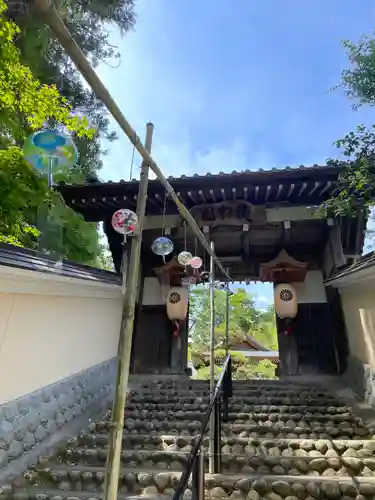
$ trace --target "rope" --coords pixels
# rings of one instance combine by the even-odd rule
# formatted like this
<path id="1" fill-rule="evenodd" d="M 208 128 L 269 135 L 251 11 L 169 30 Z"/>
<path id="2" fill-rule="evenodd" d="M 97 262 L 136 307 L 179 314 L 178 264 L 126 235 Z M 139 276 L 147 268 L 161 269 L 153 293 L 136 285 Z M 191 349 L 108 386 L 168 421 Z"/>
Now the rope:
<path id="1" fill-rule="evenodd" d="M 134 159 L 135 153 L 135 146 L 133 146 L 132 156 L 130 170 L 130 174 L 129 181 L 131 181 L 132 180 L 133 172 Z"/>
<path id="2" fill-rule="evenodd" d="M 162 231 L 161 236 L 164 236 L 165 232 L 165 219 L 166 207 L 167 193 L 165 190 L 164 202 L 162 218 Z"/>

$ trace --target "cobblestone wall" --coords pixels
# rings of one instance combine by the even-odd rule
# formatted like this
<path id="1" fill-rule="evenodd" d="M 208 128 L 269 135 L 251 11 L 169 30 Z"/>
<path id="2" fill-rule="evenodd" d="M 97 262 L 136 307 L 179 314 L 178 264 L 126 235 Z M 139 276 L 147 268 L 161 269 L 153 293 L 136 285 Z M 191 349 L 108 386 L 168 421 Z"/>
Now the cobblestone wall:
<path id="1" fill-rule="evenodd" d="M 375 406 L 375 370 L 368 365 L 363 363 L 358 359 L 354 357 L 348 357 L 348 367 L 343 377 L 346 382 L 364 401 L 372 406 Z"/>
<path id="2" fill-rule="evenodd" d="M 115 359 L 100 364 L 57 383 L 43 388 L 16 400 L 0 406 L 0 468 L 5 467 L 11 462 L 30 450 L 37 444 L 41 442 L 75 417 L 89 409 L 101 406 L 103 402 L 111 397 L 115 373 Z"/>

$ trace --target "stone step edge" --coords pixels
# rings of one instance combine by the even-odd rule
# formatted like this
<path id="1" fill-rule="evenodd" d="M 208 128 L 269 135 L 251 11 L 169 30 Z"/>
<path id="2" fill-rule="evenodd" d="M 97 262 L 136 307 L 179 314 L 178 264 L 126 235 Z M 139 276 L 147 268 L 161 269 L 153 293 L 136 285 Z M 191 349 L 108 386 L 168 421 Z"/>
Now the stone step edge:
<path id="1" fill-rule="evenodd" d="M 324 422 L 328 421 L 341 422 L 362 423 L 363 419 L 354 415 L 345 416 L 339 415 L 297 415 L 293 413 L 287 413 L 279 414 L 275 412 L 270 414 L 249 412 L 250 413 L 241 413 L 229 412 L 228 417 L 234 422 L 237 420 L 248 420 L 271 421 L 275 422 L 279 421 L 290 420 L 295 422 L 316 420 L 318 422 Z M 139 419 L 139 420 L 151 417 L 157 420 L 166 420 L 170 413 L 174 414 L 176 420 L 181 421 L 203 418 L 206 412 L 202 411 L 183 412 L 183 410 L 165 412 L 145 409 L 138 411 L 129 411 L 125 413 L 125 419 Z M 140 416 L 139 412 L 145 412 L 153 414 L 149 416 L 145 415 Z M 184 414 L 182 415 L 177 415 L 178 411 Z M 284 418 L 274 418 L 275 415 Z M 110 419 L 109 415 L 106 420 Z M 269 418 L 271 414 L 273 417 Z"/>
<path id="2" fill-rule="evenodd" d="M 250 405 L 255 404 L 259 405 L 282 406 L 326 406 L 339 407 L 344 406 L 343 401 L 337 400 L 320 400 L 317 403 L 317 398 L 313 398 L 315 402 L 313 403 L 308 400 L 299 398 L 275 397 L 271 397 L 263 402 L 261 400 L 262 396 L 258 397 L 237 397 L 234 395 L 229 401 L 233 404 L 241 404 Z M 202 397 L 192 395 L 183 399 L 180 395 L 172 396 L 166 396 L 160 397 L 156 396 L 144 397 L 128 398 L 126 402 L 131 403 L 145 404 L 166 403 L 172 404 L 175 403 L 185 403 L 190 404 L 195 403 L 204 404 L 208 404 L 209 398 L 208 396 Z M 108 409 L 111 409 L 113 402 L 109 402 Z M 281 401 L 275 402 L 276 398 Z M 196 400 L 199 398 L 200 401 Z"/>
<path id="3" fill-rule="evenodd" d="M 270 461 L 277 463 L 283 460 L 304 461 L 322 460 L 336 459 L 341 461 L 345 466 L 345 460 L 349 458 L 361 461 L 365 465 L 371 460 L 374 464 L 375 455 L 366 457 L 356 457 L 339 455 L 337 456 L 327 456 L 323 454 L 317 456 L 309 455 L 305 456 L 293 455 L 282 455 L 278 456 L 270 455 L 266 455 L 231 453 L 222 452 L 220 456 L 235 460 L 238 458 L 244 458 L 251 462 L 252 459 Z M 186 451 L 160 450 L 143 450 L 125 449 L 127 448 L 121 450 L 121 456 L 124 458 L 131 458 L 135 455 L 151 455 L 152 457 L 156 455 L 165 456 L 178 456 L 188 459 L 190 452 Z M 68 448 L 59 453 L 60 458 L 64 452 L 70 452 L 73 454 L 79 452 L 107 452 L 107 447 L 83 448 L 78 447 L 76 448 Z M 209 454 L 205 452 L 205 457 L 208 461 Z M 86 453 L 82 453 L 83 458 Z M 53 464 L 52 460 L 50 463 Z"/>
<path id="4" fill-rule="evenodd" d="M 296 394 L 301 394 L 306 397 L 313 396 L 327 397 L 331 399 L 337 397 L 334 392 L 321 389 L 316 390 L 306 389 L 271 388 L 248 387 L 246 388 L 233 387 L 233 394 L 250 394 L 257 395 L 261 394 L 265 396 L 270 395 L 285 395 L 290 396 Z M 162 388 L 156 386 L 146 390 L 140 390 L 136 388 L 129 390 L 128 395 L 137 394 L 141 396 L 148 394 L 157 394 L 161 395 L 174 394 L 202 394 L 204 395 L 209 394 L 209 387 L 195 387 L 191 388 L 187 387 L 172 387 L 168 389 L 161 387 Z"/>
<path id="5" fill-rule="evenodd" d="M 319 429 L 324 425 L 302 427 L 298 425 L 291 427 L 286 425 L 281 428 L 275 428 L 274 426 L 260 425 L 255 425 L 244 423 L 231 423 L 223 422 L 222 425 L 223 430 L 241 431 L 258 432 L 256 431 L 274 432 L 278 433 L 282 432 L 295 433 L 297 428 L 301 434 L 308 432 L 324 432 L 316 430 Z M 193 420 L 193 421 L 181 419 L 182 420 L 154 419 L 163 424 L 167 424 L 168 427 L 176 426 L 177 429 L 180 424 L 186 424 L 185 426 L 201 424 L 202 422 L 198 420 Z M 344 428 L 338 428 L 341 433 L 349 429 L 356 432 L 360 429 L 362 430 L 366 430 L 366 436 L 372 434 L 372 429 L 367 428 L 365 424 L 359 425 L 353 423 Z M 126 428 L 130 421 L 135 424 L 132 428 L 143 427 L 147 424 L 150 424 L 150 420 L 138 418 L 134 420 L 132 419 L 125 420 L 124 430 Z M 89 424 L 89 430 L 98 430 L 101 428 L 107 430 L 110 426 L 111 423 L 109 419 L 108 421 L 99 421 L 94 424 Z M 151 429 L 154 430 L 159 431 L 162 429 Z M 328 427 L 326 425 L 325 430 L 327 431 Z"/>
<path id="6" fill-rule="evenodd" d="M 255 481 L 261 479 L 272 483 L 279 481 L 308 483 L 309 482 L 315 482 L 319 483 L 326 482 L 343 482 L 348 483 L 352 482 L 355 477 L 355 482 L 370 483 L 375 485 L 375 476 L 324 476 L 294 475 L 282 474 L 284 475 L 256 473 L 220 473 L 214 474 L 206 472 L 205 475 L 206 482 L 216 478 L 224 481 L 233 480 L 233 483 L 243 478 Z M 32 472 L 51 473 L 55 473 L 62 471 L 68 473 L 72 471 L 100 473 L 105 474 L 106 468 L 98 466 L 70 466 L 62 464 L 58 466 L 44 467 L 43 468 L 35 467 Z M 136 471 L 132 468 L 124 467 L 120 467 L 120 474 L 148 474 L 152 475 L 167 474 L 172 477 L 180 478 L 184 471 L 179 471 L 171 470 L 165 471 L 139 467 Z"/>
<path id="7" fill-rule="evenodd" d="M 40 486 L 36 487 L 17 488 L 9 493 L 9 498 L 13 498 L 21 500 L 26 500 L 31 497 L 40 499 L 45 497 L 50 498 L 54 497 L 59 499 L 66 500 L 74 498 L 95 500 L 104 498 L 104 492 L 94 491 L 74 490 L 48 489 L 41 488 Z M 147 500 L 159 500 L 169 498 L 171 497 L 161 493 L 155 496 L 151 495 L 146 496 L 142 494 L 138 495 L 129 493 L 117 493 L 117 500 L 143 500 L 147 498 Z M 1 489 L 0 487 L 0 498 L 1 496 Z"/>
<path id="8" fill-rule="evenodd" d="M 265 438 L 232 436 L 234 437 L 221 437 L 221 443 L 230 445 L 230 441 L 234 441 L 234 444 L 242 443 L 243 444 L 257 446 L 262 446 L 264 442 L 272 442 L 292 444 L 300 444 L 301 442 L 314 444 L 318 441 L 322 443 L 331 443 L 334 445 L 338 443 L 342 443 L 345 445 L 352 444 L 356 445 L 370 443 L 374 443 L 374 452 L 375 450 L 375 439 L 351 439 L 347 440 L 343 439 L 332 439 L 324 438 L 320 439 L 298 438 Z M 123 439 L 135 439 L 140 441 L 151 438 L 153 439 L 158 438 L 161 440 L 166 440 L 174 441 L 178 439 L 188 440 L 192 441 L 196 436 L 191 436 L 172 434 L 164 434 L 161 436 L 150 436 L 150 434 L 138 434 L 136 435 L 123 435 Z M 81 437 L 83 438 L 91 436 L 101 436 L 101 438 L 104 436 L 108 437 L 108 434 L 98 433 L 83 433 Z M 68 444 L 77 442 L 79 438 L 74 438 L 68 441 Z M 204 436 L 203 441 L 208 441 L 208 436 Z M 273 446 L 277 446 L 274 443 Z"/>
<path id="9" fill-rule="evenodd" d="M 299 391 L 293 392 L 281 392 L 267 393 L 259 391 L 244 391 L 242 392 L 233 390 L 232 397 L 240 399 L 249 398 L 257 398 L 261 397 L 268 398 L 297 398 L 306 400 L 311 399 L 319 400 L 320 399 L 328 401 L 338 401 L 339 399 L 337 396 L 330 394 L 317 393 L 303 394 Z M 140 393 L 135 391 L 128 393 L 127 399 L 144 399 L 152 397 L 174 397 L 182 399 L 190 397 L 203 398 L 209 398 L 209 392 L 203 391 L 155 391 Z"/>
<path id="10" fill-rule="evenodd" d="M 278 412 L 280 411 L 280 406 L 284 406 L 286 409 L 293 408 L 304 408 L 309 409 L 309 412 L 313 414 L 316 413 L 324 413 L 329 415 L 331 413 L 327 413 L 327 406 L 295 405 L 267 405 L 257 404 L 255 405 L 246 405 L 252 408 L 254 413 L 259 412 L 259 413 Z M 353 412 L 353 407 L 349 405 L 342 404 L 341 406 L 334 406 L 332 407 L 335 411 L 339 408 L 341 408 L 341 413 L 349 413 Z M 175 408 L 175 403 L 155 403 L 153 409 L 168 407 Z M 196 403 L 181 404 L 186 407 L 192 407 L 200 409 L 203 405 L 206 409 L 208 404 Z M 126 409 L 142 407 L 145 403 L 136 403 L 129 401 L 126 405 Z M 236 407 L 243 408 L 243 404 L 232 404 L 231 407 L 233 410 Z M 112 410 L 111 406 L 108 410 Z M 334 416 L 338 413 L 333 413 Z M 291 413 L 289 412 L 282 412 L 285 413 Z"/>

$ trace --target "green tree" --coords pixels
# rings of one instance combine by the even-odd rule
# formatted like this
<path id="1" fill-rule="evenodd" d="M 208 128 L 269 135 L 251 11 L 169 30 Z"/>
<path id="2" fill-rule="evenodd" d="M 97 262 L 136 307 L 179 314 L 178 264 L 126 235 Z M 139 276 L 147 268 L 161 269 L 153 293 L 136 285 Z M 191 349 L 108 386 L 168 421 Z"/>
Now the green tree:
<path id="1" fill-rule="evenodd" d="M 339 180 L 338 193 L 324 205 L 335 214 L 349 213 L 369 207 L 374 204 L 375 186 L 375 125 L 368 127 L 360 124 L 356 130 L 345 135 L 345 137 L 336 141 L 336 146 L 341 150 L 348 161 L 345 169 Z M 351 68 L 343 71 L 341 83 L 335 88 L 342 88 L 347 96 L 353 101 L 353 109 L 355 110 L 364 105 L 374 106 L 375 102 L 375 42 L 373 38 L 364 37 L 356 44 L 349 41 L 344 41 L 344 46 L 347 52 Z M 343 163 L 335 160 L 329 160 L 329 165 L 339 165 Z"/>
<path id="2" fill-rule="evenodd" d="M 25 162 L 22 151 L 16 144 L 25 137 L 25 131 L 38 129 L 52 121 L 64 125 L 78 137 L 92 137 L 93 131 L 89 128 L 87 118 L 72 115 L 72 106 L 59 94 L 56 86 L 43 84 L 33 75 L 29 67 L 22 63 L 20 53 L 14 42 L 19 30 L 16 24 L 5 16 L 6 4 L 0 0 L 0 134 L 2 149 L 0 149 L 0 241 L 32 248 L 36 246 L 38 215 L 43 208 L 50 207 L 50 219 L 55 218 L 55 228 L 59 228 L 58 234 L 55 233 L 49 242 L 50 248 L 58 251 L 61 256 L 94 264 L 98 259 L 97 233 L 95 225 L 87 226 L 83 219 L 65 206 L 59 196 L 49 190 L 46 181 Z"/>
<path id="3" fill-rule="evenodd" d="M 39 13 L 32 8 L 32 2 L 26 1 L 10 2 L 9 6 L 8 17 L 17 22 L 21 29 L 16 41 L 22 60 L 39 80 L 47 84 L 55 84 L 58 90 L 78 115 L 85 114 L 95 131 L 94 137 L 88 141 L 86 137 L 74 137 L 80 156 L 75 171 L 80 170 L 78 181 L 97 172 L 102 166 L 102 157 L 108 152 L 102 148 L 102 140 L 111 141 L 116 140 L 116 134 L 109 130 L 109 115 L 104 105 L 87 86 L 83 84 L 81 76 L 60 44 L 54 37 L 49 28 L 44 25 Z M 135 23 L 134 0 L 93 0 L 89 1 L 57 0 L 55 5 L 66 25 L 90 62 L 95 66 L 100 62 L 107 64 L 112 60 L 118 65 L 120 56 L 116 47 L 109 42 L 109 28 L 113 27 L 123 34 L 132 29 Z"/>
<path id="4" fill-rule="evenodd" d="M 88 177 L 96 177 L 102 165 L 102 156 L 106 153 L 101 146 L 102 139 L 112 141 L 117 137 L 109 129 L 109 119 L 105 107 L 83 83 L 79 74 L 67 55 L 36 12 L 32 8 L 32 2 L 10 2 L 7 11 L 4 2 L 0 0 L 1 12 L 0 45 L 0 150 L 0 175 L 3 181 L 0 191 L 3 195 L 0 200 L 1 214 L 7 214 L 0 223 L 1 241 L 34 248 L 38 234 L 35 225 L 43 232 L 38 241 L 46 247 L 69 259 L 111 269 L 111 262 L 100 240 L 96 224 L 88 224 L 79 216 L 65 206 L 59 196 L 48 192 L 46 184 L 22 159 L 21 150 L 15 150 L 14 146 L 22 146 L 25 137 L 33 130 L 47 124 L 51 126 L 64 124 L 70 130 L 79 152 L 79 160 L 73 169 L 55 172 L 54 181 L 83 182 Z M 124 33 L 133 27 L 135 21 L 133 0 L 87 1 L 59 0 L 55 4 L 71 32 L 93 64 L 110 59 L 117 60 L 119 56 L 118 51 L 108 42 L 110 23 Z M 47 205 L 51 207 L 47 220 L 40 226 L 41 214 Z M 35 205 L 22 203 L 26 196 L 31 196 Z M 31 185 L 38 185 L 38 190 L 30 193 Z M 8 155 L 6 149 L 10 146 L 14 147 Z"/>
<path id="5" fill-rule="evenodd" d="M 260 343 L 271 349 L 277 349 L 278 344 L 274 309 L 271 305 L 267 311 L 259 311 L 256 306 L 255 298 L 244 289 L 239 288 L 230 296 L 229 309 L 229 347 L 245 340 L 250 336 L 254 338 Z M 209 371 L 209 343 L 211 319 L 209 293 L 209 286 L 198 286 L 193 289 L 190 295 L 189 313 L 191 346 L 189 351 L 193 364 L 198 370 L 198 378 L 207 378 Z M 240 353 L 232 353 L 232 358 L 234 370 L 234 378 L 252 378 L 257 377 L 269 378 L 274 376 L 275 365 L 270 361 L 266 360 L 253 362 Z M 215 342 L 218 347 L 225 337 L 225 315 L 226 291 L 215 290 Z M 216 372 L 225 360 L 225 349 L 216 347 L 215 354 Z"/>

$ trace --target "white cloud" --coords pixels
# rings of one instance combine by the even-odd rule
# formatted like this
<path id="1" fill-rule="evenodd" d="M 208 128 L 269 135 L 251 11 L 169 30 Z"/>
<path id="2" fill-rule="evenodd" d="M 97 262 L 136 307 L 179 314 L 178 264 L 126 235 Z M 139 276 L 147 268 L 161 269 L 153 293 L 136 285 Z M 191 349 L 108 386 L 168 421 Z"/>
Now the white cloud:
<path id="1" fill-rule="evenodd" d="M 269 304 L 270 302 L 270 301 L 267 297 L 263 296 L 259 296 L 261 297 L 256 297 L 256 301 L 259 303 Z"/>

